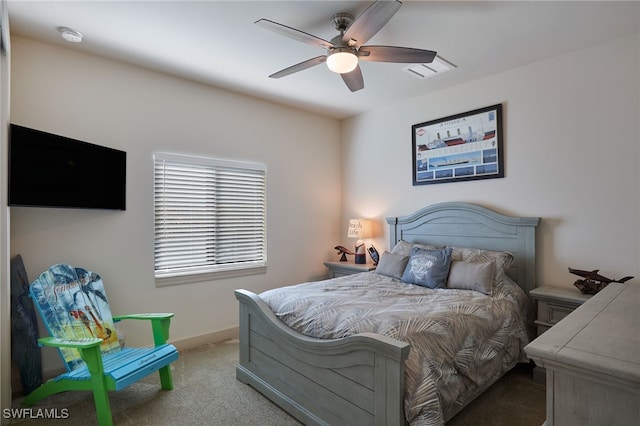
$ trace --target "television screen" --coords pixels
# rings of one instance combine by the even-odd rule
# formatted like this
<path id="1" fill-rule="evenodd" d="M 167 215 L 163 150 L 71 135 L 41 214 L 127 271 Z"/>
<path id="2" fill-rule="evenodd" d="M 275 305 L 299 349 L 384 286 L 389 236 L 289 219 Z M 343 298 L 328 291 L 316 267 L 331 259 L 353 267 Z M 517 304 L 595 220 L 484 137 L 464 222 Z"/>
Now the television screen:
<path id="1" fill-rule="evenodd" d="M 125 210 L 126 188 L 126 152 L 12 124 L 10 128 L 9 151 L 9 205 L 18 206 L 62 207 Z"/>

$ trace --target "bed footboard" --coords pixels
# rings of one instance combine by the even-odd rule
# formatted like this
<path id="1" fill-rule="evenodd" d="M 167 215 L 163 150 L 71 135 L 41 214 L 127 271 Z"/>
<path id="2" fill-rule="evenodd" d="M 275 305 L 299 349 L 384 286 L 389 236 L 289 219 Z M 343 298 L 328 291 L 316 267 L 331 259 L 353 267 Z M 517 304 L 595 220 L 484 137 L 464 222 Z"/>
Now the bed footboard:
<path id="1" fill-rule="evenodd" d="M 238 380 L 253 387 L 293 416 L 305 424 L 331 425 L 340 424 L 363 425 L 404 425 L 404 363 L 408 356 L 410 348 L 408 344 L 383 336 L 371 333 L 359 334 L 342 339 L 328 340 L 310 338 L 290 329 L 276 317 L 263 300 L 253 293 L 245 290 L 236 290 L 235 295 L 240 304 L 240 352 L 236 375 Z"/>

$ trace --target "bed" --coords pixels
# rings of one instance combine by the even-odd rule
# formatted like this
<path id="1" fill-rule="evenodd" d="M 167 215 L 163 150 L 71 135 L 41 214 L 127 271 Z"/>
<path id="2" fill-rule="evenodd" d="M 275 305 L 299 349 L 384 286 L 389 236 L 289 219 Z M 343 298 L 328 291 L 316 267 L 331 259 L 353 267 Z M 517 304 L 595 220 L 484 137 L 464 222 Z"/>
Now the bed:
<path id="1" fill-rule="evenodd" d="M 245 290 L 235 290 L 236 297 L 239 302 L 240 351 L 236 374 L 238 380 L 253 387 L 304 424 L 403 425 L 441 424 L 454 416 L 519 361 L 524 361 L 522 349 L 527 342 L 518 342 L 519 359 L 515 360 L 512 349 L 504 351 L 511 354 L 508 361 L 497 359 L 490 362 L 502 366 L 487 377 L 477 378 L 471 386 L 445 404 L 441 386 L 453 381 L 444 376 L 428 385 L 412 383 L 419 347 L 395 338 L 393 333 L 341 331 L 346 337 L 316 338 L 307 320 L 302 320 L 289 312 L 291 291 L 295 285 L 257 295 Z M 526 310 L 528 291 L 535 287 L 535 230 L 540 218 L 507 216 L 477 205 L 465 203 L 441 203 L 426 207 L 408 216 L 388 218 L 391 254 L 404 254 L 418 245 L 423 249 L 455 247 L 454 254 L 507 253 L 512 257 L 499 281 L 506 284 L 494 287 L 490 296 L 468 290 L 433 289 L 406 284 L 397 279 L 388 279 L 377 272 L 370 272 L 313 283 L 304 283 L 302 303 L 308 311 L 310 302 L 324 303 L 322 309 L 336 302 L 323 299 L 324 295 L 345 287 L 345 283 L 355 281 L 349 291 L 357 295 L 356 299 L 361 303 L 360 293 L 380 292 L 399 287 L 420 293 L 410 297 L 422 297 L 429 292 L 446 299 L 448 293 L 468 294 L 474 301 L 494 299 L 504 286 L 510 294 L 518 292 L 525 296 L 518 309 Z M 417 408 L 408 387 L 420 388 L 423 400 Z M 526 312 L 515 315 L 525 328 L 531 325 Z M 518 339 L 509 337 L 509 341 L 526 339 L 520 330 Z M 428 368 L 435 369 L 426 356 L 424 363 Z M 305 324 L 305 333 L 298 331 L 300 323 Z M 379 280 L 372 286 L 369 279 Z"/>

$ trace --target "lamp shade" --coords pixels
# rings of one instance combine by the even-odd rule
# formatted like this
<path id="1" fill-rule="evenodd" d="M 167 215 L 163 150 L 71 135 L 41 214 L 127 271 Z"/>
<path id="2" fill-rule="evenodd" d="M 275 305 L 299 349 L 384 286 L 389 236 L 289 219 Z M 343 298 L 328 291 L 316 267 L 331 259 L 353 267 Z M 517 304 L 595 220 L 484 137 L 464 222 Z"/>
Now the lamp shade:
<path id="1" fill-rule="evenodd" d="M 326 62 L 328 68 L 333 72 L 341 74 L 348 73 L 354 70 L 358 64 L 358 59 L 356 55 L 352 52 L 348 50 L 343 50 L 335 49 L 335 51 L 328 56 Z"/>
<path id="2" fill-rule="evenodd" d="M 350 238 L 364 239 L 371 238 L 371 221 L 364 219 L 349 219 L 348 233 L 347 237 Z"/>

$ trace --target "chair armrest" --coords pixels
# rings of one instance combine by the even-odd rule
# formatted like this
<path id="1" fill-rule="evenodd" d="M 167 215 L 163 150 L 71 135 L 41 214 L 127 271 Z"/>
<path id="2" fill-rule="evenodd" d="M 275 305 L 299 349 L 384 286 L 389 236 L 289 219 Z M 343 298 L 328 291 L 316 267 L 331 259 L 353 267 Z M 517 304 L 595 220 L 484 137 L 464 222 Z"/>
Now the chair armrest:
<path id="1" fill-rule="evenodd" d="M 125 319 L 146 320 L 151 320 L 154 342 L 155 347 L 166 343 L 169 337 L 170 319 L 175 315 L 172 313 L 144 313 L 142 314 L 132 314 L 113 316 L 114 323 Z"/>
<path id="2" fill-rule="evenodd" d="M 147 319 L 145 320 L 158 319 L 171 318 L 175 315 L 172 313 L 143 313 L 139 314 L 130 314 L 113 316 L 113 320 L 116 322 L 126 319 Z"/>
<path id="3" fill-rule="evenodd" d="M 78 350 L 82 359 L 86 364 L 88 369 L 92 374 L 92 378 L 95 373 L 100 378 L 104 372 L 104 370 L 100 345 L 103 339 L 96 338 L 62 339 L 51 337 L 46 337 L 38 339 L 39 344 L 43 346 L 47 346 L 59 348 L 61 347 L 68 348 L 73 348 Z"/>
<path id="4" fill-rule="evenodd" d="M 59 348 L 62 347 L 66 348 L 85 349 L 93 347 L 100 346 L 102 339 L 98 338 L 67 339 L 62 339 L 51 337 L 46 337 L 38 339 L 38 343 L 42 346 L 46 346 Z"/>

